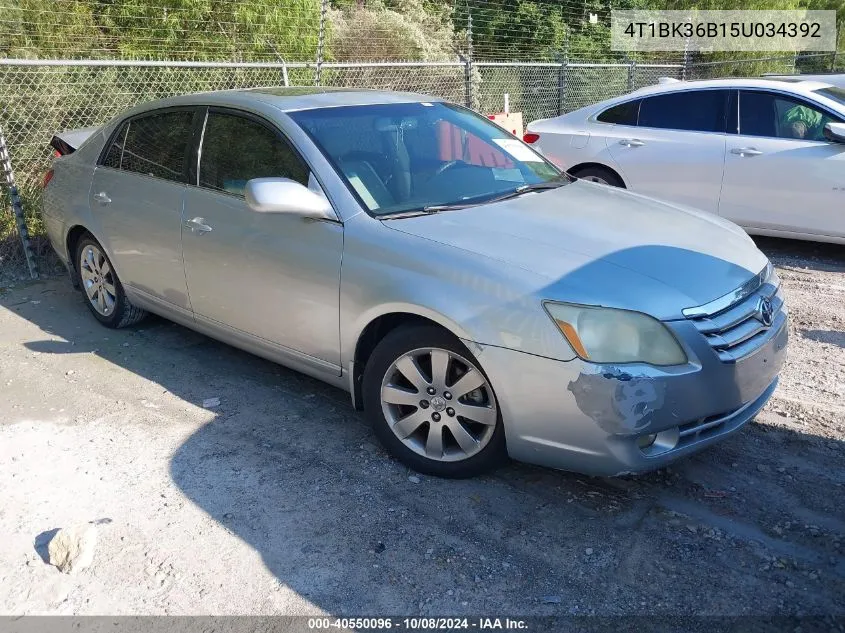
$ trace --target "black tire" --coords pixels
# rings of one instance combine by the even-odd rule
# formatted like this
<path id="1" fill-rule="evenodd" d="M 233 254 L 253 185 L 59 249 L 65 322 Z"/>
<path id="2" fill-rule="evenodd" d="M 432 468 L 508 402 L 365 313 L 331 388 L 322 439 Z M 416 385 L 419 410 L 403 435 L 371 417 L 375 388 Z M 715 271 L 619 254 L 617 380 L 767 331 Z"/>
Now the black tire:
<path id="1" fill-rule="evenodd" d="M 447 478 L 468 478 L 487 472 L 503 464 L 507 459 L 506 442 L 500 410 L 488 378 L 478 362 L 468 349 L 455 337 L 441 328 L 430 325 L 415 325 L 395 329 L 379 342 L 368 361 L 364 371 L 362 389 L 364 409 L 376 435 L 384 447 L 395 457 L 413 470 L 424 474 Z M 405 354 L 423 348 L 437 348 L 457 355 L 470 362 L 484 376 L 491 392 L 489 396 L 496 407 L 496 421 L 489 439 L 480 451 L 459 461 L 439 461 L 419 454 L 407 446 L 392 430 L 383 410 L 381 393 L 382 383 L 393 364 Z"/>
<path id="2" fill-rule="evenodd" d="M 608 185 L 625 189 L 625 185 L 621 178 L 616 173 L 609 169 L 598 166 L 592 166 L 579 169 L 571 173 L 575 178 L 596 182 L 602 182 Z"/>
<path id="3" fill-rule="evenodd" d="M 127 299 L 122 285 L 104 249 L 89 233 L 82 236 L 76 245 L 73 270 L 78 286 L 81 290 L 86 304 L 96 319 L 104 326 L 114 329 L 123 328 L 140 322 L 148 313 L 144 310 L 135 306 Z M 85 283 L 82 277 L 82 260 L 83 254 L 90 247 L 95 247 L 102 255 L 110 269 L 107 276 L 115 291 L 114 296 L 114 307 L 106 314 L 101 314 L 94 306 L 86 292 Z"/>

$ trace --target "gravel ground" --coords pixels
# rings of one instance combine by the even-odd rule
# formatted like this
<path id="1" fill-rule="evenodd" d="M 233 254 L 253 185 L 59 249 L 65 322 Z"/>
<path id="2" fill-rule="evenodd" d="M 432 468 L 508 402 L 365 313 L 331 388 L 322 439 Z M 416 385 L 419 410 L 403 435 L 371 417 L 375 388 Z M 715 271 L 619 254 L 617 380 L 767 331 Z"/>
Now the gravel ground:
<path id="1" fill-rule="evenodd" d="M 0 293 L 0 612 L 12 614 L 482 614 L 527 615 L 584 614 L 845 614 L 845 294 L 845 254 L 840 247 L 761 239 L 783 280 L 792 318 L 789 360 L 775 397 L 756 420 L 733 438 L 663 471 L 637 477 L 601 480 L 514 463 L 490 476 L 468 481 L 447 481 L 415 476 L 383 453 L 343 392 L 154 317 L 134 329 L 115 332 L 99 327 L 64 277 L 16 287 Z M 102 519 L 93 566 L 69 576 L 44 563 L 34 544 L 39 535 L 60 526 Z M 202 401 L 220 397 L 220 407 L 204 409 Z"/>

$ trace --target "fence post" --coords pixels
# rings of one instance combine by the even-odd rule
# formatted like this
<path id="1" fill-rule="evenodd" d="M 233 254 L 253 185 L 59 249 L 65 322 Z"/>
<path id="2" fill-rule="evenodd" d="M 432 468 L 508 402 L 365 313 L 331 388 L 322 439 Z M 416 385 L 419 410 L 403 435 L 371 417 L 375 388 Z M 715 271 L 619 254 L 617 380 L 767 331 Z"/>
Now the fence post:
<path id="1" fill-rule="evenodd" d="M 467 33 L 467 55 L 464 61 L 465 69 L 465 95 L 466 107 L 473 109 L 472 72 L 473 47 L 472 26 L 472 14 L 468 10 Z"/>
<path id="2" fill-rule="evenodd" d="M 321 86 L 321 75 L 324 51 L 325 27 L 325 23 L 329 2 L 329 0 L 321 0 L 319 28 L 316 65 L 314 82 L 315 86 Z"/>
<path id="3" fill-rule="evenodd" d="M 683 54 L 683 64 L 681 72 L 681 80 L 686 81 L 688 77 L 688 73 L 690 60 L 690 54 L 689 50 L 690 40 L 688 37 L 685 41 L 685 44 Z"/>
<path id="4" fill-rule="evenodd" d="M 558 115 L 564 114 L 566 109 L 567 87 L 567 78 L 568 61 L 565 56 L 560 64 L 558 72 Z"/>
<path id="5" fill-rule="evenodd" d="M 0 129 L 0 167 L 5 177 L 5 181 L 8 186 L 17 228 L 29 272 L 32 279 L 38 278 L 38 273 L 33 254 L 31 249 L 21 201 L 16 184 L 6 141 L 1 127 Z"/>
<path id="6" fill-rule="evenodd" d="M 627 80 L 628 92 L 634 91 L 634 80 L 636 64 L 636 60 L 631 60 L 629 63 Z"/>

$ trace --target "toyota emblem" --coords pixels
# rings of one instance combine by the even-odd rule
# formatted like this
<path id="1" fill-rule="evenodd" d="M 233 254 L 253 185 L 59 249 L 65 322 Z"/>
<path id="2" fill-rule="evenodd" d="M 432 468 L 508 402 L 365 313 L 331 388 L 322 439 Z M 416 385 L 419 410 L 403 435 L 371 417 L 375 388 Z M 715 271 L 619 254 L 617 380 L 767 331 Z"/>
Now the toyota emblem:
<path id="1" fill-rule="evenodd" d="M 769 327 L 772 325 L 774 318 L 774 310 L 771 301 L 767 298 L 761 298 L 758 302 L 755 316 L 764 326 Z"/>

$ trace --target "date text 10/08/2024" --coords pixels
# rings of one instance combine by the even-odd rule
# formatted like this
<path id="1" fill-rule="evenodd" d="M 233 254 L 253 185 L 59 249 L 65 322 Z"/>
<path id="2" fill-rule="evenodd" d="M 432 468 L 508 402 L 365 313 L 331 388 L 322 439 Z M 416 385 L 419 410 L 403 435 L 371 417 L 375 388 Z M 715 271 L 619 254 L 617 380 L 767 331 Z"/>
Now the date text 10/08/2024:
<path id="1" fill-rule="evenodd" d="M 308 629 L 316 631 L 357 630 L 403 630 L 428 631 L 451 630 L 517 630 L 528 631 L 528 625 L 526 620 L 506 618 L 489 617 L 467 618 L 408 617 L 398 618 L 383 617 L 365 618 L 342 618 L 318 617 L 308 619 Z"/>

